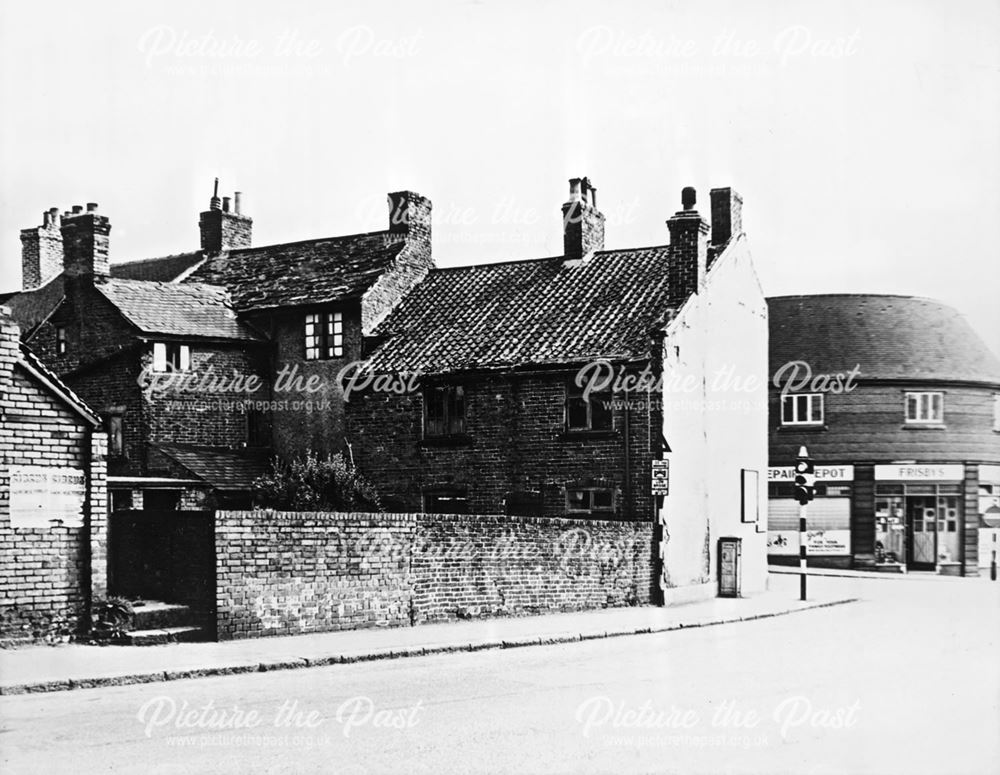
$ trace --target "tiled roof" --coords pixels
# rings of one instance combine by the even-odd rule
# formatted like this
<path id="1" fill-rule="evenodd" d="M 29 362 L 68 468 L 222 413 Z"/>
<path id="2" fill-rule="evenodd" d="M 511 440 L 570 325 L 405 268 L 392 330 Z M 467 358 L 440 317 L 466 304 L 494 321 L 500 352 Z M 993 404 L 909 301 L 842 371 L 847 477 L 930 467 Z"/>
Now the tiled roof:
<path id="1" fill-rule="evenodd" d="M 198 264 L 205 255 L 199 251 L 120 263 L 110 264 L 110 273 L 113 278 L 167 282 L 175 281 L 178 277 Z"/>
<path id="2" fill-rule="evenodd" d="M 199 283 L 185 284 L 119 279 L 110 279 L 104 282 L 96 283 L 94 287 L 112 302 L 128 320 L 145 333 L 220 339 L 254 340 L 261 338 L 251 329 L 238 321 L 224 288 Z"/>
<path id="3" fill-rule="evenodd" d="M 832 294 L 774 297 L 768 299 L 770 327 L 770 366 L 772 375 L 788 361 L 806 361 L 814 374 L 846 372 L 858 365 L 861 379 L 896 379 L 966 381 L 1000 384 L 1000 360 L 986 346 L 962 315 L 951 307 L 932 299 L 887 295 Z"/>
<path id="4" fill-rule="evenodd" d="M 427 373 L 581 362 L 600 357 L 612 359 L 644 356 L 649 351 L 650 331 L 660 320 L 666 309 L 668 246 L 598 252 L 586 263 L 565 266 L 562 257 L 435 270 L 407 296 L 375 333 L 386 340 L 371 356 L 376 371 L 417 370 Z"/>
<path id="5" fill-rule="evenodd" d="M 34 328 L 45 320 L 59 305 L 65 295 L 65 285 L 64 276 L 60 274 L 41 287 L 28 291 L 19 291 L 6 295 L 0 303 L 10 308 L 12 317 L 21 329 L 22 336 L 29 334 Z"/>
<path id="6" fill-rule="evenodd" d="M 230 290 L 235 307 L 240 311 L 332 302 L 359 298 L 391 264 L 403 246 L 401 239 L 386 232 L 375 232 L 366 234 L 320 239 L 254 248 L 235 249 L 210 258 L 191 274 L 191 280 L 223 285 Z"/>
<path id="7" fill-rule="evenodd" d="M 32 350 L 22 343 L 20 349 L 23 362 L 29 369 L 34 371 L 44 381 L 49 383 L 49 387 L 67 404 L 74 408 L 78 413 L 86 418 L 95 426 L 100 426 L 101 422 L 99 416 L 88 405 L 36 356 Z"/>
<path id="8" fill-rule="evenodd" d="M 218 490 L 249 490 L 255 479 L 267 472 L 269 464 L 269 451 L 260 449 L 252 449 L 237 451 L 214 448 L 179 445 L 158 444 L 152 446 L 175 461 L 195 477 L 208 483 Z"/>

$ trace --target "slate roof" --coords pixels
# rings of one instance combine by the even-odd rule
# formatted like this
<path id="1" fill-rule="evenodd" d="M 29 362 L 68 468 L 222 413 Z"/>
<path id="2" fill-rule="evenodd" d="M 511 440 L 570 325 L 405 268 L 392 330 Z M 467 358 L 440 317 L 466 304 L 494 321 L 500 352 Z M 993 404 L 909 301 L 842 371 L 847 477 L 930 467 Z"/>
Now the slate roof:
<path id="1" fill-rule="evenodd" d="M 326 303 L 358 298 L 389 268 L 404 245 L 400 237 L 386 232 L 373 233 L 318 239 L 252 248 L 235 249 L 210 258 L 190 275 L 190 279 L 224 286 L 229 289 L 234 304 L 240 312 L 279 307 Z"/>
<path id="2" fill-rule="evenodd" d="M 28 291 L 15 291 L 0 297 L 0 303 L 10 308 L 12 317 L 22 330 L 22 336 L 26 336 L 48 317 L 59 305 L 65 296 L 65 284 L 64 275 L 60 274 L 41 287 Z"/>
<path id="3" fill-rule="evenodd" d="M 20 350 L 23 363 L 31 370 L 41 377 L 43 381 L 48 382 L 51 389 L 60 398 L 96 427 L 100 427 L 102 423 L 97 413 L 92 409 L 52 371 L 41 361 L 29 347 L 21 342 Z"/>
<path id="4" fill-rule="evenodd" d="M 218 339 L 257 340 L 263 338 L 238 320 L 224 288 L 198 283 L 183 284 L 111 278 L 105 282 L 95 283 L 94 287 L 114 304 L 128 320 L 145 333 Z"/>
<path id="5" fill-rule="evenodd" d="M 830 294 L 773 297 L 768 299 L 770 327 L 770 374 L 789 361 L 800 360 L 807 362 L 814 373 L 846 372 L 856 365 L 860 367 L 860 379 L 911 379 L 915 381 L 933 380 L 1000 384 L 1000 359 L 991 352 L 962 315 L 954 309 L 936 300 L 906 296 L 853 294 Z"/>
<path id="6" fill-rule="evenodd" d="M 174 281 L 184 273 L 194 267 L 205 257 L 201 251 L 192 252 L 120 263 L 111 263 L 110 272 L 112 278 L 166 282 Z"/>
<path id="7" fill-rule="evenodd" d="M 410 292 L 374 333 L 385 340 L 370 357 L 377 372 L 415 370 L 427 373 L 578 363 L 601 357 L 612 359 L 639 357 L 648 354 L 651 330 L 666 311 L 668 246 L 637 249 L 596 252 L 588 262 L 569 266 L 559 257 L 435 270 Z"/>
<path id="8" fill-rule="evenodd" d="M 268 472 L 270 451 L 254 449 L 237 451 L 214 448 L 164 444 L 150 445 L 160 451 L 188 471 L 196 478 L 203 480 L 219 490 L 249 490 L 255 479 Z"/>

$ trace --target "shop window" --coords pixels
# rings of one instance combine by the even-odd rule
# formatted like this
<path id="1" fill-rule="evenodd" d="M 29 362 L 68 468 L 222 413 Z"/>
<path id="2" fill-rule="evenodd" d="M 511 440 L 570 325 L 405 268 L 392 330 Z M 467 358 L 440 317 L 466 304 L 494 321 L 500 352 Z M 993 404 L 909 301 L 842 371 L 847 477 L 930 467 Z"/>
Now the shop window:
<path id="1" fill-rule="evenodd" d="M 62 325 L 55 326 L 56 355 L 63 355 L 67 353 L 68 349 L 68 334 L 66 326 Z"/>
<path id="2" fill-rule="evenodd" d="M 437 488 L 425 490 L 423 494 L 424 513 L 464 514 L 468 514 L 468 499 L 467 490 L 463 487 L 451 487 L 447 488 Z"/>
<path id="3" fill-rule="evenodd" d="M 460 386 L 428 386 L 424 391 L 424 438 L 444 437 L 461 435 L 465 433 L 465 407 L 464 388 Z"/>
<path id="4" fill-rule="evenodd" d="M 585 397 L 585 388 L 579 387 L 574 382 L 567 385 L 566 412 L 566 426 L 569 431 L 612 431 L 612 413 L 611 408 L 612 394 L 608 392 L 591 392 Z"/>
<path id="5" fill-rule="evenodd" d="M 567 488 L 566 493 L 566 512 L 571 515 L 581 515 L 602 518 L 608 518 L 613 516 L 615 512 L 615 490 L 605 487 L 588 487 L 584 488 Z"/>
<path id="6" fill-rule="evenodd" d="M 943 392 L 906 392 L 906 423 L 943 423 Z"/>
<path id="7" fill-rule="evenodd" d="M 153 370 L 160 373 L 171 372 L 181 372 L 190 370 L 190 347 L 185 344 L 156 342 L 153 346 Z"/>
<path id="8" fill-rule="evenodd" d="M 822 424 L 824 420 L 824 409 L 823 394 L 817 393 L 815 394 L 794 394 L 782 396 L 782 425 L 790 425 Z"/>
<path id="9" fill-rule="evenodd" d="M 305 338 L 305 359 L 310 360 L 328 359 L 343 356 L 343 323 L 342 312 L 336 312 L 312 313 L 305 316 L 304 334 Z"/>

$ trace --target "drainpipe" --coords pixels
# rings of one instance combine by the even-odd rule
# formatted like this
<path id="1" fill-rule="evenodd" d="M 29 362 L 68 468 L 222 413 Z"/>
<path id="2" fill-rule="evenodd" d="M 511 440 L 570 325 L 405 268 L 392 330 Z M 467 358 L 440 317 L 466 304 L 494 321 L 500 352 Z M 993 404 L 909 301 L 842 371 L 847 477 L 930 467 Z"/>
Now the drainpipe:
<path id="1" fill-rule="evenodd" d="M 92 547 L 94 524 L 92 507 L 94 502 L 91 495 L 93 484 L 92 475 L 93 427 L 88 427 L 84 434 L 85 454 L 82 455 L 83 461 L 85 488 L 83 505 L 85 518 L 84 523 L 86 527 L 84 544 L 82 548 L 84 571 L 82 582 L 84 586 L 83 594 L 85 623 L 85 631 L 89 632 L 92 625 L 94 612 L 93 585 Z"/>
<path id="2" fill-rule="evenodd" d="M 623 462 L 624 466 L 624 493 L 626 510 L 630 517 L 630 519 L 634 519 L 631 479 L 630 431 L 630 417 L 629 394 L 627 388 L 624 392 L 624 410 L 623 425 L 624 457 Z"/>

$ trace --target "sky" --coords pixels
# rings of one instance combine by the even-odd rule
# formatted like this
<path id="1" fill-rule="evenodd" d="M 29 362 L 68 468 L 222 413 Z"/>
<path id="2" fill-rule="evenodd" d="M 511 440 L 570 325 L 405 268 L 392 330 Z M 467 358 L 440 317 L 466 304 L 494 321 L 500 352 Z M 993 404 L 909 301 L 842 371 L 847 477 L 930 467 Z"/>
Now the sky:
<path id="1" fill-rule="evenodd" d="M 42 210 L 95 202 L 111 220 L 112 262 L 197 249 L 199 211 L 206 209 L 216 175 L 224 195 L 240 190 L 259 245 L 386 228 L 386 192 L 413 189 L 434 200 L 434 256 L 439 267 L 561 254 L 560 210 L 571 177 L 590 176 L 607 219 L 607 248 L 665 244 L 667 218 L 680 207 L 680 188 L 694 185 L 704 214 L 712 187 L 733 186 L 745 198 L 744 223 L 763 288 L 768 295 L 835 292 L 891 293 L 935 297 L 961 310 L 994 351 L 1000 353 L 1000 255 L 991 229 L 1000 214 L 1000 2 L 992 1 L 696 2 L 318 2 L 49 2 L 0 5 L 0 290 L 20 287 L 20 229 L 41 224 Z"/>

